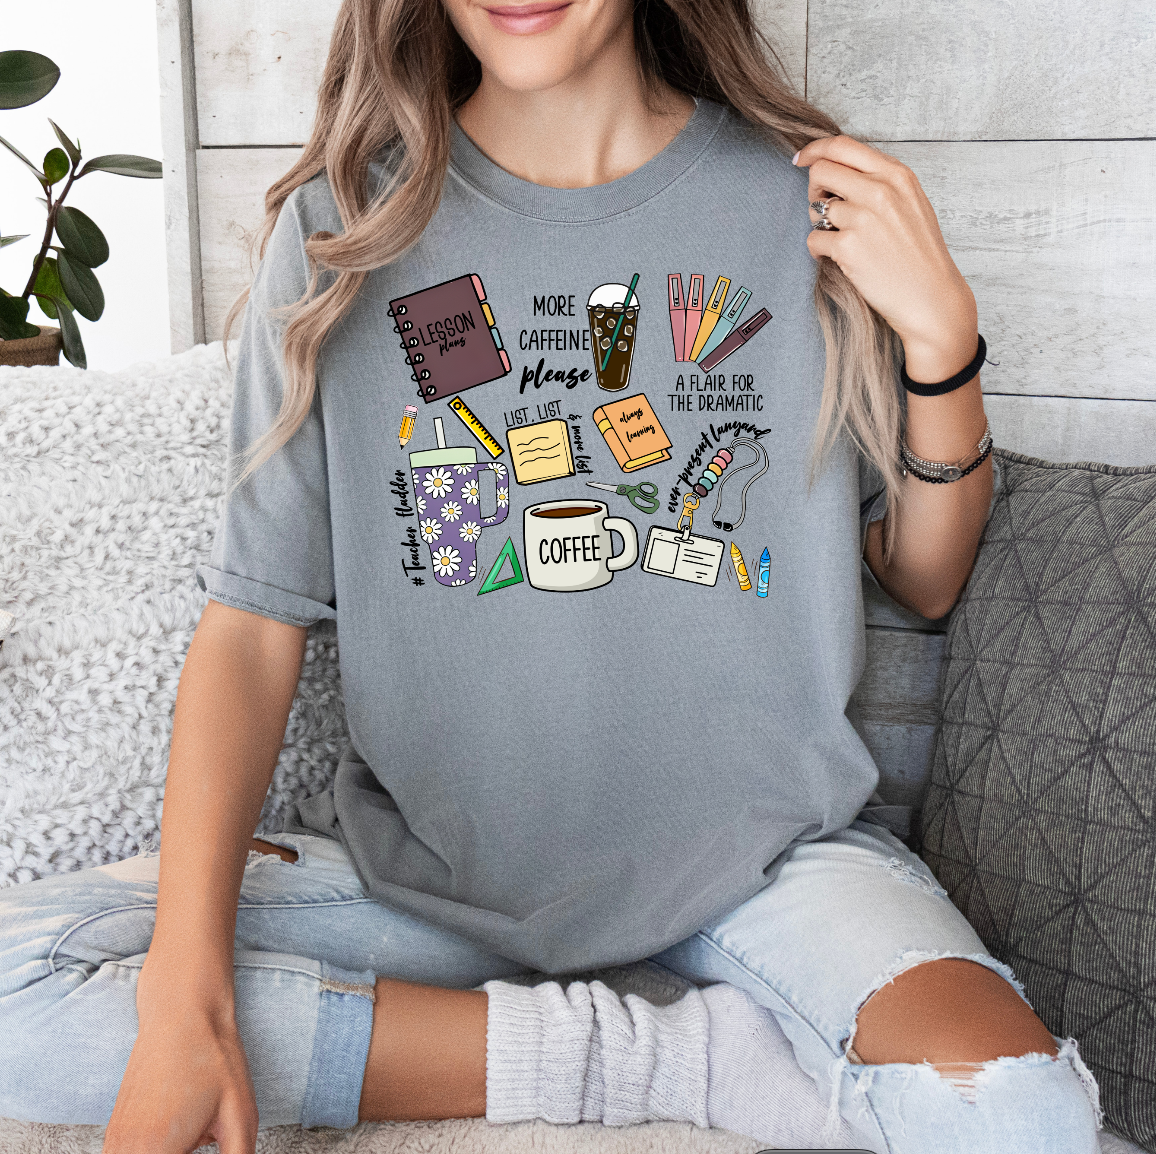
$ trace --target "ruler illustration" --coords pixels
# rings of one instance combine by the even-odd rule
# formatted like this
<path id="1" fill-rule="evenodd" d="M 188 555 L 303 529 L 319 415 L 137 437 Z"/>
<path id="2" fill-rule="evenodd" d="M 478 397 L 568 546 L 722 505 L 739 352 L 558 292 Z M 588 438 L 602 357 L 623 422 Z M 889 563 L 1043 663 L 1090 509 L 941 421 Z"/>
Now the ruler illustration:
<path id="1" fill-rule="evenodd" d="M 487 429 L 460 396 L 455 396 L 448 402 L 449 406 L 491 456 L 495 459 L 502 455 L 505 450 Z"/>

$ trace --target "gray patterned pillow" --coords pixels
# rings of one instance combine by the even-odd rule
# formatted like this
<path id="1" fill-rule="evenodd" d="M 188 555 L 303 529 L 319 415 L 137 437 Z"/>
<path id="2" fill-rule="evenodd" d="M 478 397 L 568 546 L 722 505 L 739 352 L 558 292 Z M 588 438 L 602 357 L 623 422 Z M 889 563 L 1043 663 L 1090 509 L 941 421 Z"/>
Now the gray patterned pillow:
<path id="1" fill-rule="evenodd" d="M 928 863 L 994 955 L 1013 966 L 1036 1010 L 1053 1034 L 1078 1037 L 1084 1057 L 1098 1078 L 1108 1125 L 1156 1152 L 1156 468 L 1126 469 L 1096 464 L 1056 465 L 1001 451 L 1005 483 L 984 535 L 974 572 L 949 626 L 941 692 L 941 721 L 922 821 L 922 851 Z"/>

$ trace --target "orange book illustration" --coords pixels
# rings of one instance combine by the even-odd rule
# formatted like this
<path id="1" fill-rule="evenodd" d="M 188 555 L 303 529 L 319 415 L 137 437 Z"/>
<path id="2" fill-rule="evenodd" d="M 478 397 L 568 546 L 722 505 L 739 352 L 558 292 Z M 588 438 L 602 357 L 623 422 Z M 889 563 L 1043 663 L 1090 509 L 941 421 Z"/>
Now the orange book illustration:
<path id="1" fill-rule="evenodd" d="M 611 402 L 597 408 L 591 416 L 623 471 L 630 472 L 670 459 L 671 443 L 645 395 L 640 393 L 628 398 Z"/>

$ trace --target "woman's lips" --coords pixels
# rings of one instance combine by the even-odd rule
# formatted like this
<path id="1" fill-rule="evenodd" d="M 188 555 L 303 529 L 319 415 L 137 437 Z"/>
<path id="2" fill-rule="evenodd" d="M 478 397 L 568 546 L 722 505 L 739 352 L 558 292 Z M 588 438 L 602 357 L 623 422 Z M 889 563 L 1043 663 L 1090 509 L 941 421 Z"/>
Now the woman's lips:
<path id="1" fill-rule="evenodd" d="M 501 31 L 515 35 L 528 35 L 545 31 L 553 27 L 562 20 L 571 0 L 546 0 L 546 2 L 490 7 L 485 8 L 492 22 Z"/>

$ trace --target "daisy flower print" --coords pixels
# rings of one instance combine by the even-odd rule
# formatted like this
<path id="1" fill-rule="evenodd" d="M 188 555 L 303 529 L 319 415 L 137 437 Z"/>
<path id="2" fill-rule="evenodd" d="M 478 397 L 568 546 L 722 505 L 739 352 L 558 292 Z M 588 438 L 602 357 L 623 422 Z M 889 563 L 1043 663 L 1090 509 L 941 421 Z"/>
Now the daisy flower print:
<path id="1" fill-rule="evenodd" d="M 423 484 L 426 493 L 436 498 L 447 497 L 452 489 L 451 476 L 447 470 L 439 467 L 427 472 Z"/>
<path id="2" fill-rule="evenodd" d="M 468 542 L 474 542 L 478 540 L 481 534 L 481 528 L 477 522 L 467 521 L 460 526 L 459 532 L 462 539 Z"/>
<path id="3" fill-rule="evenodd" d="M 459 475 L 468 475 L 473 470 L 474 466 L 470 464 L 458 464 L 454 466 L 455 472 Z"/>
<path id="4" fill-rule="evenodd" d="M 462 514 L 462 506 L 455 501 L 449 501 L 442 506 L 441 511 L 442 517 L 448 522 L 453 522 L 459 519 Z"/>
<path id="5" fill-rule="evenodd" d="M 416 508 L 419 514 L 424 514 L 426 511 L 427 503 L 425 498 L 419 494 L 415 498 Z"/>
<path id="6" fill-rule="evenodd" d="M 472 479 L 463 483 L 458 493 L 465 502 L 474 505 L 480 504 L 480 487 L 476 479 Z"/>
<path id="7" fill-rule="evenodd" d="M 419 529 L 420 535 L 425 542 L 431 543 L 439 539 L 442 531 L 443 526 L 434 518 L 427 518 L 419 522 Z"/>
<path id="8" fill-rule="evenodd" d="M 432 552 L 433 567 L 439 576 L 450 576 L 461 567 L 461 555 L 459 551 L 449 546 L 442 546 Z"/>
<path id="9" fill-rule="evenodd" d="M 489 467 L 498 477 L 504 477 L 507 473 L 507 469 L 504 464 L 496 463 L 491 463 Z"/>
<path id="10" fill-rule="evenodd" d="M 507 487 L 499 486 L 496 491 L 497 503 L 499 507 L 504 507 L 508 505 L 509 493 L 508 485 Z"/>

